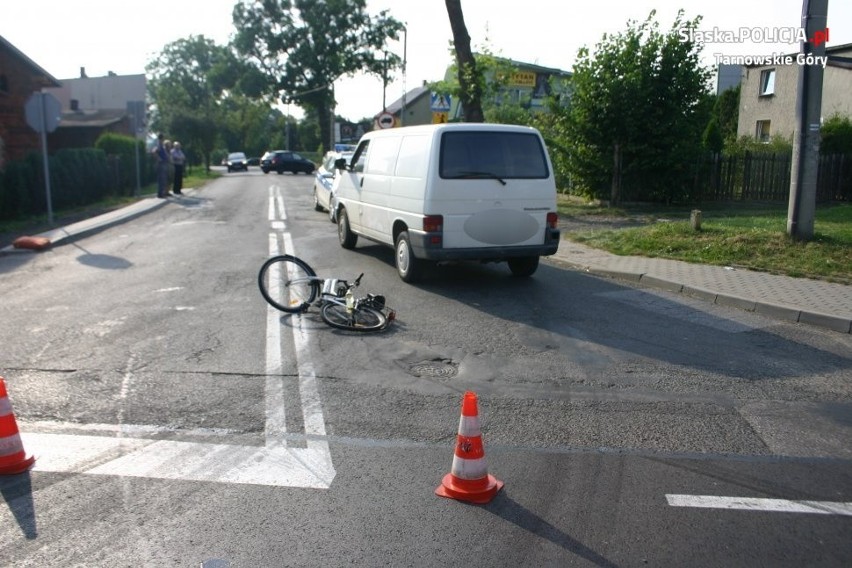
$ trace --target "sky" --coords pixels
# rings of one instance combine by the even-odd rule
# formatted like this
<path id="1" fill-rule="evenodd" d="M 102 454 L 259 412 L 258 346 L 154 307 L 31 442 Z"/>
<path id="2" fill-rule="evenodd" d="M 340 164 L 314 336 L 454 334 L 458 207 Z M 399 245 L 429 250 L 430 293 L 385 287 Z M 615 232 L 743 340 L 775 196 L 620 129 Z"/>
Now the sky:
<path id="1" fill-rule="evenodd" d="M 570 71 L 580 47 L 594 48 L 604 34 L 625 31 L 629 20 L 643 21 L 655 8 L 661 29 L 666 30 L 673 24 L 679 7 L 684 9 L 686 19 L 703 16 L 699 29 L 705 35 L 704 64 L 715 66 L 717 54 L 736 56 L 798 53 L 798 42 L 754 41 L 754 37 L 761 34 L 785 40 L 788 29 L 800 27 L 803 0 L 598 0 L 583 2 L 560 0 L 460 0 L 473 49 L 487 47 L 493 54 L 518 61 Z M 192 0 L 135 2 L 126 0 L 3 0 L 0 35 L 58 80 L 80 77 L 81 66 L 91 78 L 114 72 L 120 75 L 143 74 L 147 63 L 169 43 L 193 35 L 203 35 L 225 45 L 234 31 L 230 13 L 237 0 Z M 441 80 L 452 61 L 450 46 L 452 35 L 444 1 L 437 0 L 367 0 L 367 12 L 374 16 L 384 9 L 406 25 L 405 41 L 392 42 L 389 49 L 406 58 L 406 72 L 383 90 L 380 78 L 370 76 L 344 77 L 335 82 L 336 114 L 353 121 L 381 113 L 383 100 L 389 104 L 401 98 L 402 94 L 429 81 Z M 830 0 L 828 13 L 829 47 L 852 43 L 852 1 Z M 743 27 L 753 38 L 736 44 L 716 41 L 729 32 L 740 34 Z M 290 109 L 295 116 L 300 114 L 297 108 Z"/>

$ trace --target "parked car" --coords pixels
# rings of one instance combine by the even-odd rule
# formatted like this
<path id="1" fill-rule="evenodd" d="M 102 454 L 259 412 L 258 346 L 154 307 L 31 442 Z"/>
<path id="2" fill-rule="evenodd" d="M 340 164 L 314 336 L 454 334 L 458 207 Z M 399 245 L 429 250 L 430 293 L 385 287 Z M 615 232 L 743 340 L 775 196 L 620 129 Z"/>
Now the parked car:
<path id="1" fill-rule="evenodd" d="M 333 212 L 332 201 L 332 190 L 333 182 L 337 172 L 334 166 L 336 160 L 343 158 L 348 161 L 352 158 L 353 152 L 344 152 L 330 151 L 326 153 L 320 166 L 316 171 L 313 191 L 315 211 L 328 211 L 332 222 L 336 222 Z"/>
<path id="2" fill-rule="evenodd" d="M 308 174 L 312 174 L 316 169 L 316 165 L 311 161 L 304 158 L 295 152 L 280 150 L 266 152 L 261 159 L 261 168 L 264 174 L 274 171 L 279 174 L 288 171 L 294 174 L 301 172 Z"/>
<path id="3" fill-rule="evenodd" d="M 237 170 L 248 171 L 248 160 L 246 156 L 243 152 L 236 152 L 232 153 L 229 153 L 226 164 L 228 172 L 237 171 Z"/>
<path id="4" fill-rule="evenodd" d="M 249 157 L 248 160 L 248 165 L 251 166 L 260 166 L 260 157 Z"/>

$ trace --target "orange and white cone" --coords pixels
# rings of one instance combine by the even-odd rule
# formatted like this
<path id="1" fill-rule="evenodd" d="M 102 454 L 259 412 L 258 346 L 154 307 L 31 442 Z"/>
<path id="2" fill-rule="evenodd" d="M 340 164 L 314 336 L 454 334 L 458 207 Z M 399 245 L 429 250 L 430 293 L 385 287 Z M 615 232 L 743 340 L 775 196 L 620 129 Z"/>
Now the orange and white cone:
<path id="1" fill-rule="evenodd" d="M 464 394 L 456 446 L 450 474 L 444 476 L 441 484 L 435 491 L 435 495 L 480 504 L 488 503 L 500 491 L 504 483 L 487 473 L 487 468 L 478 417 L 477 395 L 469 391 Z"/>
<path id="2" fill-rule="evenodd" d="M 33 455 L 27 456 L 24 450 L 14 414 L 8 397 L 4 379 L 0 376 L 0 474 L 6 475 L 22 473 L 30 468 L 36 459 Z"/>

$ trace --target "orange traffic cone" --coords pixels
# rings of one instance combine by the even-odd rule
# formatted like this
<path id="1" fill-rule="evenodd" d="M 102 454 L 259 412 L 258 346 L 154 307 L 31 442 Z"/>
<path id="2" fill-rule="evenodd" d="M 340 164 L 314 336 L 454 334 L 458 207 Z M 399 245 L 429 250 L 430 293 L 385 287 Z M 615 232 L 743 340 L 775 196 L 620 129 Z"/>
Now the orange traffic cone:
<path id="1" fill-rule="evenodd" d="M 455 452 L 450 473 L 444 476 L 442 483 L 435 491 L 436 495 L 449 498 L 481 504 L 488 503 L 503 486 L 503 482 L 488 474 L 478 417 L 477 397 L 475 393 L 468 391 L 464 395 Z"/>
<path id="2" fill-rule="evenodd" d="M 14 414 L 8 397 L 4 379 L 0 376 L 0 474 L 18 474 L 27 470 L 34 464 L 35 456 L 27 456 L 24 450 Z"/>

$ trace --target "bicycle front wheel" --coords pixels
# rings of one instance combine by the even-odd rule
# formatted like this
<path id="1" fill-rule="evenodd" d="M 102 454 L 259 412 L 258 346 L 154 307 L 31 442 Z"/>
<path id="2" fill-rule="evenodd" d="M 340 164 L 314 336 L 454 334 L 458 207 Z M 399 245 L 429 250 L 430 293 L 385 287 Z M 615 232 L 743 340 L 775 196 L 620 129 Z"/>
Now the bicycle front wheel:
<path id="1" fill-rule="evenodd" d="M 261 268 L 258 275 L 258 284 L 262 295 L 267 302 L 277 309 L 289 313 L 296 313 L 306 310 L 318 296 L 320 291 L 320 282 L 312 268 L 302 260 L 291 255 L 280 255 L 268 259 Z"/>
<path id="2" fill-rule="evenodd" d="M 383 329 L 387 323 L 387 317 L 380 311 L 367 306 L 359 306 L 355 308 L 350 312 L 342 305 L 334 303 L 325 303 L 321 310 L 321 316 L 324 322 L 333 327 L 346 330 L 364 332 L 377 331 Z"/>

